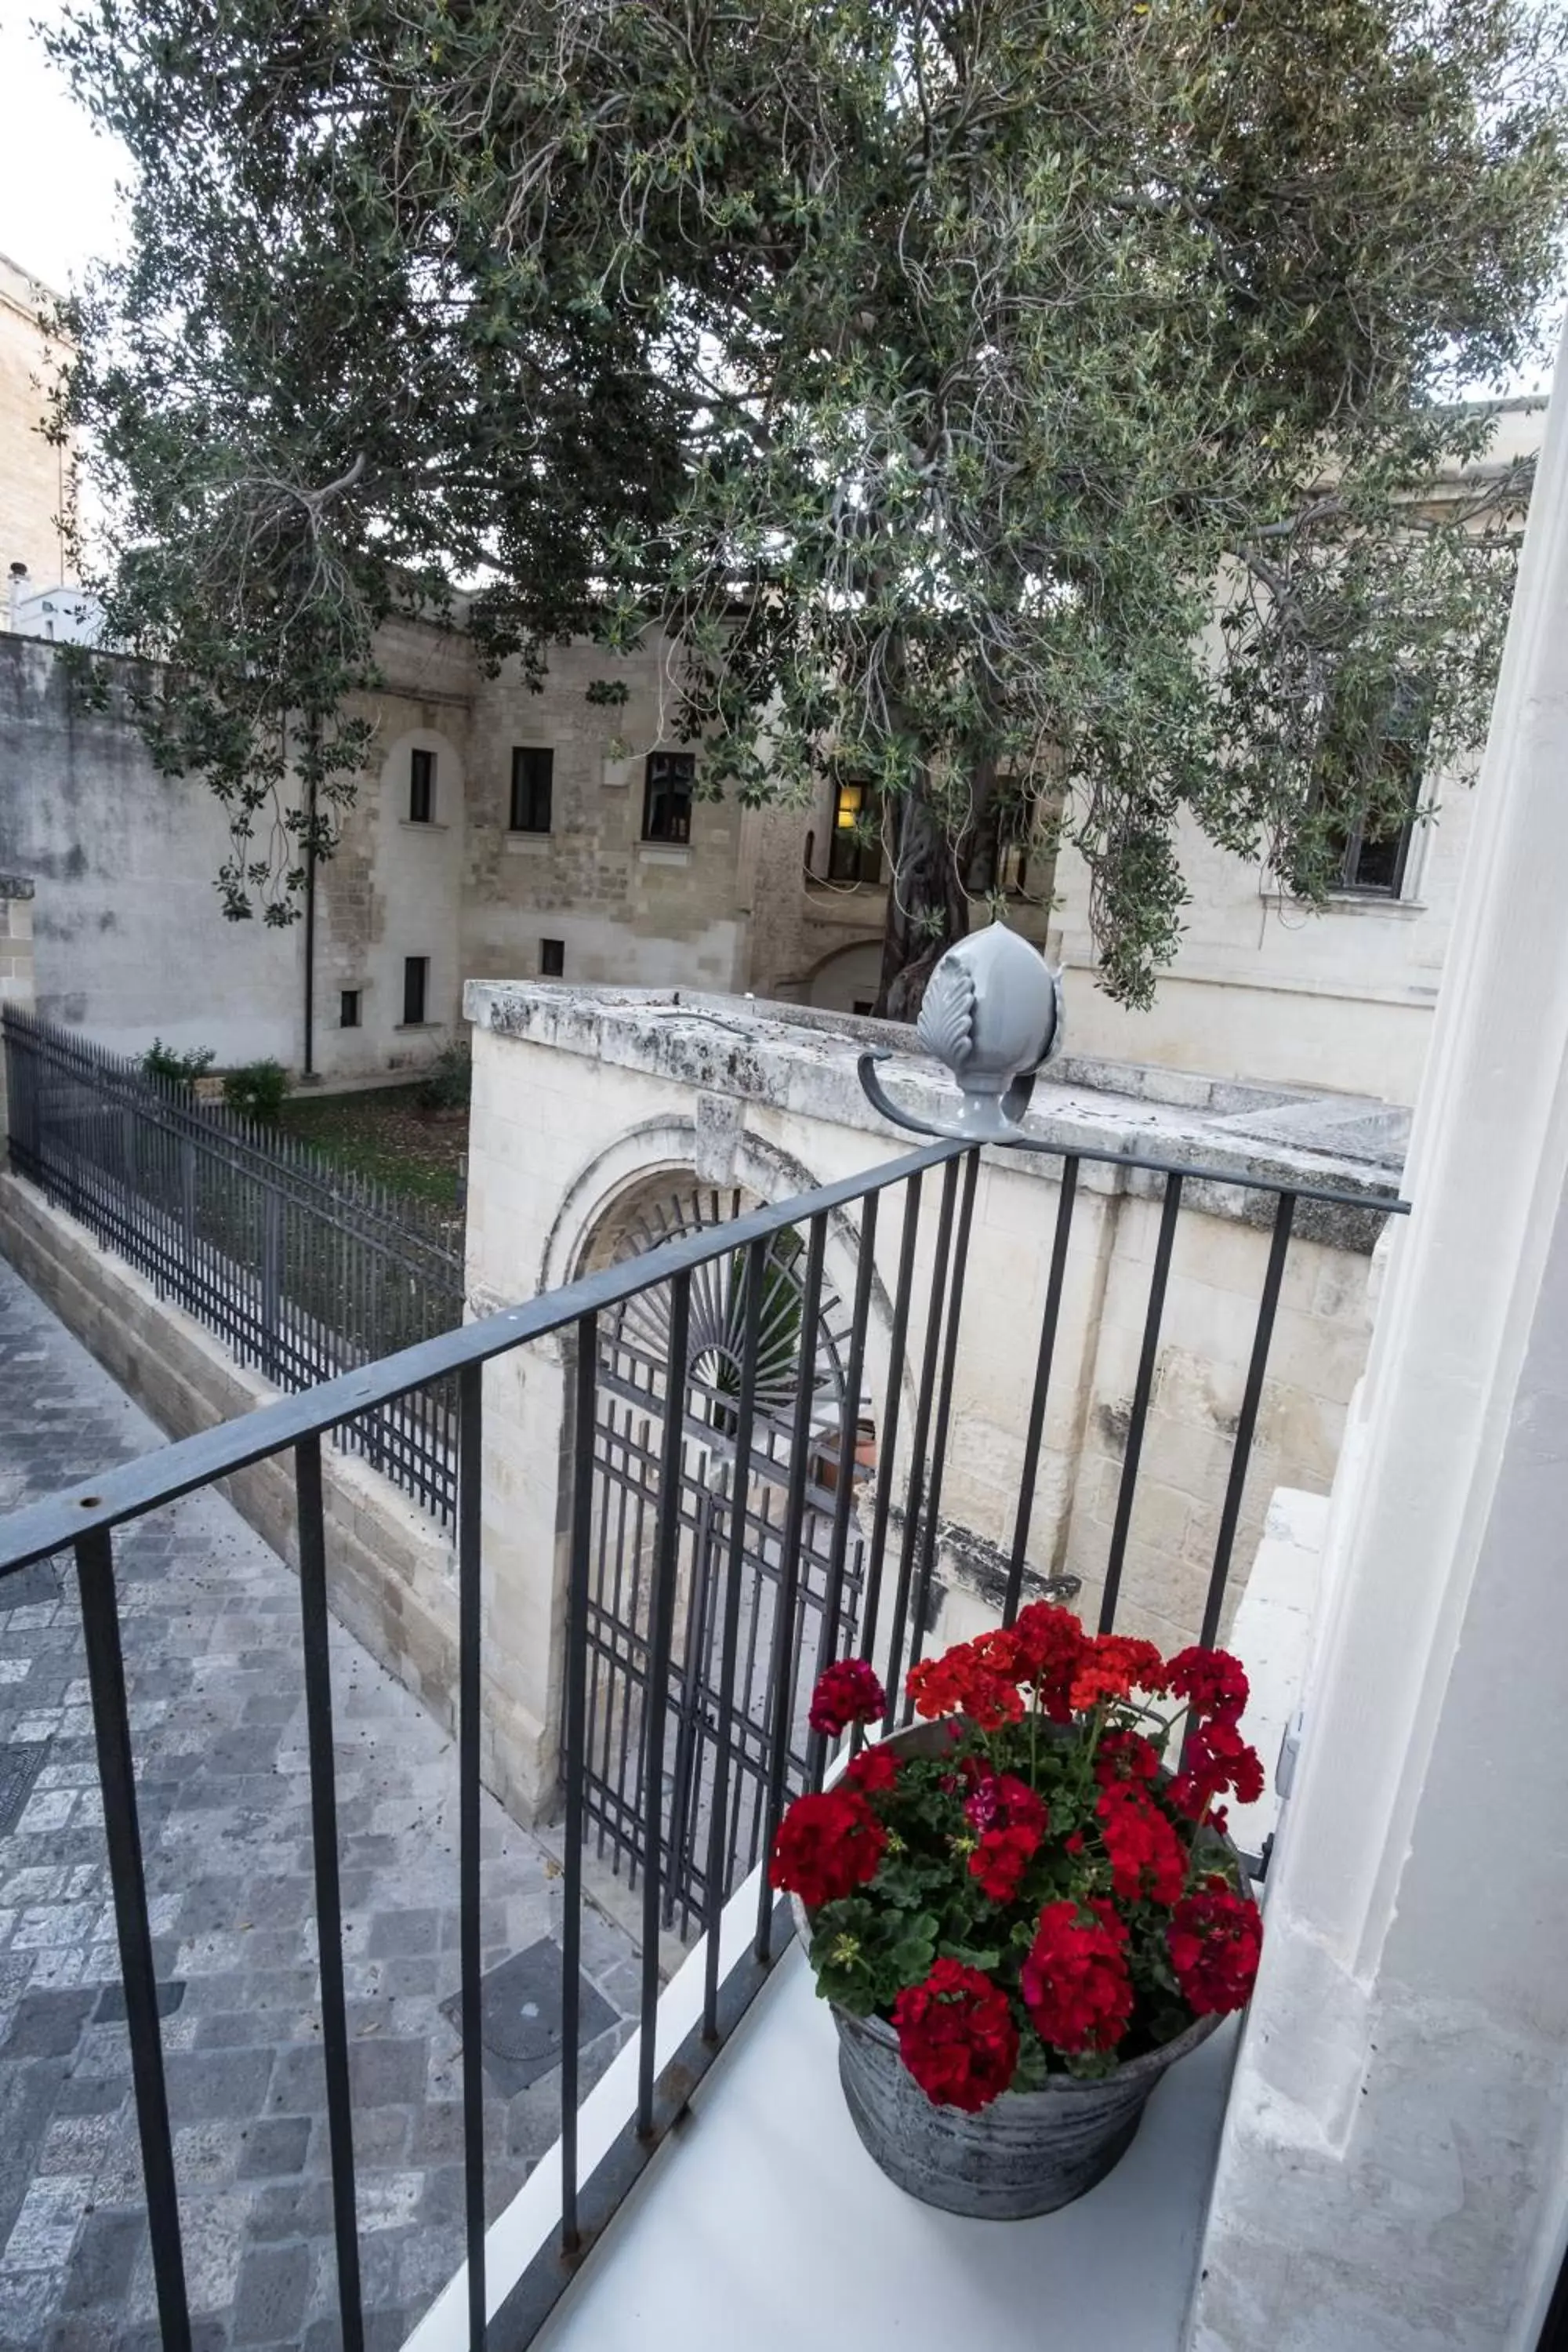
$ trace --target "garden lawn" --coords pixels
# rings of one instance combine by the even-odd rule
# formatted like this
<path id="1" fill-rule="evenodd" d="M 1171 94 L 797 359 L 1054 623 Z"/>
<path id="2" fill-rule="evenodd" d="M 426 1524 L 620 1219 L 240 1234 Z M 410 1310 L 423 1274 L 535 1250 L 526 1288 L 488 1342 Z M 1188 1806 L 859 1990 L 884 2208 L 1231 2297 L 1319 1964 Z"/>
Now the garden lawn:
<path id="1" fill-rule="evenodd" d="M 294 1095 L 281 1112 L 280 1128 L 340 1166 L 374 1179 L 394 1191 L 452 1213 L 458 1204 L 458 1177 L 468 1141 L 467 1119 L 438 1119 L 418 1108 L 413 1086 L 399 1086 L 334 1096 Z"/>

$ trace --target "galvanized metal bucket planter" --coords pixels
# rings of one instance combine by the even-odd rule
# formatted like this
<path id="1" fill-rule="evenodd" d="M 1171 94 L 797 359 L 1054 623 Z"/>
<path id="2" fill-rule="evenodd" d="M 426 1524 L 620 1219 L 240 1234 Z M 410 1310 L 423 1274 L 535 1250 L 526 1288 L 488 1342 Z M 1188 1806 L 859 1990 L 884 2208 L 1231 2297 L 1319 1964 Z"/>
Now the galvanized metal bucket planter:
<path id="1" fill-rule="evenodd" d="M 1214 2015 L 1198 2020 L 1175 2040 L 1118 2066 L 1111 2074 L 1091 2082 L 1059 2076 L 1037 2092 L 1005 2092 L 977 2114 L 933 2104 L 906 2070 L 892 2026 L 880 2018 L 856 2017 L 832 2004 L 839 2045 L 839 2075 L 851 2119 L 865 2147 L 888 2178 L 921 2201 L 960 2215 L 996 2221 L 1031 2218 L 1057 2210 L 1086 2193 L 1111 2170 L 1133 2141 L 1149 2097 L 1168 2069 L 1204 2042 L 1222 2021 Z M 899 1755 L 939 1752 L 946 1727 L 922 1724 L 893 1736 L 886 1744 Z M 793 1906 L 802 1943 L 809 1945 L 809 1917 L 796 1898 Z"/>

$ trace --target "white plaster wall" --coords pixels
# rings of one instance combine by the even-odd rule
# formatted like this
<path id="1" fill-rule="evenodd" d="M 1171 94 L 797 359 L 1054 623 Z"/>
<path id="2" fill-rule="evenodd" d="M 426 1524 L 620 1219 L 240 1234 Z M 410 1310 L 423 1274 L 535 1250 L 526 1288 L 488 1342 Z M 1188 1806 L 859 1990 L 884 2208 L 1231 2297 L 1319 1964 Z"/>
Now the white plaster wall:
<path id="1" fill-rule="evenodd" d="M 1568 962 L 1559 909 L 1568 869 L 1568 812 L 1561 784 L 1568 741 L 1568 418 L 1561 364 L 1483 770 L 1477 826 L 1408 1162 L 1415 1215 L 1395 1244 L 1353 1441 L 1335 1485 L 1323 1567 L 1330 1611 L 1309 1694 L 1301 1769 L 1279 1846 L 1262 1969 L 1246 2027 L 1194 2297 L 1194 2352 L 1360 2352 L 1452 2345 L 1471 2352 L 1533 2352 L 1568 2231 L 1568 1853 L 1562 1808 L 1562 1727 L 1568 1712 L 1568 1585 L 1562 1564 L 1568 1470 Z"/>

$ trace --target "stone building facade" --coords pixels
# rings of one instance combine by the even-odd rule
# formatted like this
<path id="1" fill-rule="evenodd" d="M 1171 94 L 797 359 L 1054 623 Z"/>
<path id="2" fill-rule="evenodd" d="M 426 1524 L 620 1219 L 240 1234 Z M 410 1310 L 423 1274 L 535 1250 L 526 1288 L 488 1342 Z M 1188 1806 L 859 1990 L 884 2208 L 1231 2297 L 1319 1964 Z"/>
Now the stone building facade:
<path id="1" fill-rule="evenodd" d="M 305 928 L 226 923 L 212 883 L 227 840 L 221 813 L 200 782 L 157 775 L 122 706 L 84 710 L 50 646 L 0 635 L 0 866 L 36 878 L 39 1009 L 128 1052 L 152 1043 L 213 1046 L 223 1065 L 266 1056 L 351 1085 L 418 1067 L 461 1031 L 460 991 L 466 980 L 522 978 L 744 993 L 854 1014 L 877 998 L 888 895 L 886 855 L 868 837 L 853 788 L 822 782 L 813 806 L 752 811 L 700 796 L 700 751 L 673 734 L 672 647 L 658 641 L 623 658 L 580 643 L 552 648 L 543 690 L 532 690 L 514 660 L 489 677 L 476 659 L 459 614 L 451 629 L 401 620 L 381 633 L 374 757 L 333 857 L 320 869 L 310 1039 L 306 1037 Z M 1085 1055 L 1410 1103 L 1419 1075 L 1474 808 L 1469 774 L 1426 776 L 1406 839 L 1392 866 L 1366 860 L 1321 913 L 1270 895 L 1266 873 L 1189 833 L 1183 847 L 1192 894 L 1181 950 L 1146 1013 L 1127 1013 L 1097 989 L 1086 870 L 1075 854 L 1026 856 L 983 823 L 964 877 L 978 921 L 997 887 L 1016 927 L 1066 964 L 1072 1048 Z M 1527 456 L 1541 425 L 1534 406 L 1500 412 L 1494 463 Z M 621 704 L 588 696 L 596 682 L 626 689 Z"/>
<path id="2" fill-rule="evenodd" d="M 39 315 L 52 297 L 16 264 L 0 254 L 0 599 L 9 600 L 18 564 L 24 568 L 27 586 L 56 586 L 68 577 L 59 520 L 70 495 L 69 468 L 62 450 L 49 446 L 41 431 L 47 399 L 40 384 L 51 356 Z M 7 606 L 0 602 L 0 625 Z"/>

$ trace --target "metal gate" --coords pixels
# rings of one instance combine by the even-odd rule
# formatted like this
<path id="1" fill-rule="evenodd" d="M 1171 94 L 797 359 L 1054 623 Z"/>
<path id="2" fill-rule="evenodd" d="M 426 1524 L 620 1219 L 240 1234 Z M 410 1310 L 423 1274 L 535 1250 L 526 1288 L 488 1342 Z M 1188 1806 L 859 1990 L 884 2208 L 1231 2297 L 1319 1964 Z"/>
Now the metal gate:
<path id="1" fill-rule="evenodd" d="M 837 1299 L 823 1295 L 813 1357 L 813 1422 L 793 1624 L 778 1623 L 784 1532 L 801 1356 L 802 1244 L 788 1232 L 770 1245 L 757 1367 L 751 1462 L 739 1465 L 734 1443 L 744 1284 L 740 1255 L 715 1260 L 693 1276 L 683 1407 L 679 1543 L 663 1761 L 664 1924 L 684 1937 L 703 1927 L 716 1853 L 726 1895 L 758 1862 L 763 1832 L 775 1688 L 791 1694 L 787 1785 L 792 1793 L 806 1783 L 809 1696 L 822 1666 L 854 1648 L 863 1574 L 863 1543 L 853 1526 L 852 1496 L 840 1495 L 839 1434 L 844 1414 L 843 1339 Z M 636 1296 L 601 1323 L 595 1430 L 584 1805 L 601 1853 L 635 1885 L 646 1851 L 644 1706 L 649 1659 L 653 1549 L 668 1397 L 668 1298 L 664 1287 Z M 659 1204 L 634 1239 L 646 1247 L 741 1213 L 742 1198 L 693 1190 Z M 735 1512 L 742 1513 L 733 1695 L 726 1709 L 721 1664 Z M 712 1814 L 717 1745 L 725 1738 L 731 1748 L 724 1818 L 716 1844 Z M 792 1659 L 787 1680 L 775 1674 L 781 1641 Z"/>

